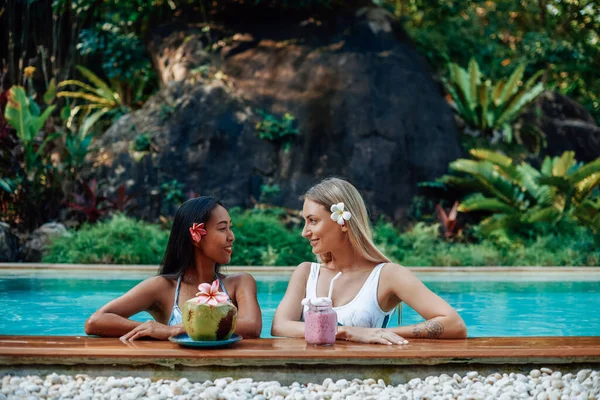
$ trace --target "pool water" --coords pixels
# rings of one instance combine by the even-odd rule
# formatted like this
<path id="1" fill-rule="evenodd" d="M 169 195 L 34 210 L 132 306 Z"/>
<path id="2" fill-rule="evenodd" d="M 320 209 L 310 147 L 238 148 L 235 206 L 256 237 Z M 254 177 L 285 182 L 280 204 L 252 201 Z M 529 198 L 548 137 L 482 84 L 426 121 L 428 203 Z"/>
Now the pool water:
<path id="1" fill-rule="evenodd" d="M 443 298 L 457 310 L 467 325 L 470 337 L 509 336 L 600 336 L 600 280 L 565 281 L 561 279 L 548 280 L 515 278 L 505 274 L 493 282 L 466 276 L 459 278 L 452 274 L 431 276 L 419 276 L 429 288 Z M 66 270 L 52 274 L 31 274 L 25 277 L 15 274 L 0 275 L 0 335 L 85 335 L 83 328 L 86 318 L 102 305 L 124 293 L 144 278 L 139 274 L 129 277 L 120 275 L 115 279 L 106 279 L 113 272 L 72 274 Z M 284 294 L 289 276 L 273 276 L 257 274 L 258 298 L 263 313 L 263 324 L 262 337 L 270 337 L 270 326 L 276 308 Z M 402 325 L 411 325 L 424 320 L 413 310 L 405 304 L 402 308 Z M 144 321 L 151 318 L 146 312 L 134 315 L 133 320 Z M 398 326 L 398 318 L 396 312 L 391 320 L 391 326 Z"/>

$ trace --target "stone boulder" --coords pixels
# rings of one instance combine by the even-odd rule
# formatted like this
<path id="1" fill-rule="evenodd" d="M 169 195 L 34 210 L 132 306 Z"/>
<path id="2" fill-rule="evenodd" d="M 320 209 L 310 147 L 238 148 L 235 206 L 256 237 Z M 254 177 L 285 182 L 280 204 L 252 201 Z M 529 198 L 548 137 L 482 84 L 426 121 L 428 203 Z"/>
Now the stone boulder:
<path id="1" fill-rule="evenodd" d="M 577 160 L 587 162 L 594 160 L 600 156 L 600 128 L 590 113 L 581 105 L 566 96 L 550 91 L 546 91 L 540 95 L 535 104 L 530 107 L 520 119 L 536 126 L 546 135 L 547 147 L 543 152 L 552 156 L 559 156 L 565 151 L 570 150 L 575 151 Z"/>
<path id="2" fill-rule="evenodd" d="M 11 232 L 10 226 L 6 223 L 0 221 L 0 262 L 14 262 L 21 261 L 21 248 L 19 238 Z"/>
<path id="3" fill-rule="evenodd" d="M 125 183 L 129 195 L 135 196 L 135 213 L 140 217 L 155 221 L 160 215 L 171 214 L 175 211 L 164 199 L 168 194 L 161 185 L 175 179 L 184 186 L 186 194 L 190 191 L 200 195 L 214 195 L 230 205 L 248 205 L 248 199 L 252 194 L 259 195 L 258 187 L 252 188 L 253 179 L 263 174 L 272 174 L 277 164 L 275 145 L 257 138 L 252 125 L 248 120 L 251 111 L 232 95 L 224 81 L 216 80 L 214 82 L 201 84 L 173 81 L 145 104 L 144 108 L 120 118 L 102 137 L 95 155 L 97 167 L 92 173 L 108 180 L 109 186 L 113 188 Z M 153 150 L 141 153 L 132 150 L 132 144 L 139 134 L 151 135 Z M 168 117 L 161 116 L 161 110 L 166 104 L 175 111 Z"/>
<path id="4" fill-rule="evenodd" d="M 40 262 L 45 249 L 53 238 L 64 236 L 69 234 L 68 230 L 62 223 L 51 222 L 42 225 L 29 235 L 23 246 L 23 250 L 25 261 L 30 262 Z"/>
<path id="5" fill-rule="evenodd" d="M 151 49 L 163 81 L 176 78 L 180 80 L 167 82 L 164 89 L 140 110 L 123 117 L 111 127 L 101 140 L 98 152 L 94 156 L 100 168 L 93 171 L 95 175 L 108 180 L 114 186 L 128 182 L 129 191 L 135 194 L 139 216 L 154 219 L 163 211 L 161 183 L 173 179 L 183 182 L 185 189 L 200 194 L 213 194 L 232 205 L 248 206 L 259 197 L 261 184 L 278 185 L 281 190 L 274 203 L 291 208 L 301 208 L 301 196 L 309 186 L 326 177 L 334 175 L 349 179 L 361 190 L 374 214 L 382 213 L 399 218 L 410 202 L 420 182 L 434 179 L 447 172 L 448 164 L 460 156 L 460 148 L 452 112 L 444 99 L 442 87 L 434 80 L 426 62 L 416 51 L 395 18 L 381 8 L 360 9 L 346 20 L 318 21 L 311 19 L 294 24 L 280 23 L 236 25 L 234 34 L 218 56 L 211 52 L 213 73 L 199 74 L 194 60 L 205 61 L 194 36 L 169 32 L 162 45 L 155 35 Z M 288 112 L 296 118 L 299 133 L 287 152 L 279 143 L 258 139 L 254 128 L 260 117 L 257 108 L 279 117 Z M 136 156 L 130 146 L 139 134 L 150 134 L 156 150 Z M 165 61 L 165 54 L 176 54 L 176 67 Z M 186 51 L 168 46 L 185 46 Z"/>

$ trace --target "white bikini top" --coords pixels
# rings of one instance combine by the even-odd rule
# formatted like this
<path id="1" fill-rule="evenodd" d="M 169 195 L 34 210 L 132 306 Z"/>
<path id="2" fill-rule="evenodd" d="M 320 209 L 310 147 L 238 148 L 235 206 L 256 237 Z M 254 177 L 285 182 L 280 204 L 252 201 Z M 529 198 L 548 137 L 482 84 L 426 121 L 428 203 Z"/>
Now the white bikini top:
<path id="1" fill-rule="evenodd" d="M 389 320 L 395 309 L 385 312 L 379 306 L 377 294 L 380 274 L 381 270 L 385 263 L 381 263 L 375 267 L 358 293 L 349 303 L 339 307 L 332 307 L 337 314 L 339 325 L 357 327 L 385 328 L 388 324 Z M 317 298 L 316 290 L 320 269 L 320 264 L 312 262 L 310 274 L 307 280 L 306 287 L 306 298 Z M 308 306 L 305 306 L 303 312 L 303 321 L 304 319 L 304 313 L 308 310 Z"/>

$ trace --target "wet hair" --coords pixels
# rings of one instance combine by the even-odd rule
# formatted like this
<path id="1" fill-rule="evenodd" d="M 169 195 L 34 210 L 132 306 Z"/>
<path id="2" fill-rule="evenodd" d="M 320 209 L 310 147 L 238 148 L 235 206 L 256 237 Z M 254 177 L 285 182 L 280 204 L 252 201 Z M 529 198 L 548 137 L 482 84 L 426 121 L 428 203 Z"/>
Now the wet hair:
<path id="1" fill-rule="evenodd" d="M 203 196 L 186 201 L 180 206 L 175 215 L 167 246 L 158 274 L 168 276 L 172 278 L 180 278 L 188 268 L 194 265 L 194 248 L 190 234 L 189 229 L 195 223 L 207 223 L 213 210 L 219 205 L 225 208 L 216 198 L 207 196 Z M 219 272 L 220 265 L 218 263 L 215 268 L 215 273 Z"/>
<path id="2" fill-rule="evenodd" d="M 346 221 L 348 225 L 348 236 L 352 247 L 357 254 L 372 262 L 381 263 L 390 261 L 375 245 L 373 241 L 368 214 L 363 198 L 355 187 L 347 181 L 337 178 L 327 178 L 322 181 L 308 190 L 305 195 L 305 199 L 313 201 L 323 206 L 329 212 L 332 205 L 343 202 L 345 206 L 345 210 L 351 212 L 352 216 L 350 220 Z M 326 263 L 331 261 L 332 257 L 331 253 L 325 253 L 318 256 L 321 261 Z"/>

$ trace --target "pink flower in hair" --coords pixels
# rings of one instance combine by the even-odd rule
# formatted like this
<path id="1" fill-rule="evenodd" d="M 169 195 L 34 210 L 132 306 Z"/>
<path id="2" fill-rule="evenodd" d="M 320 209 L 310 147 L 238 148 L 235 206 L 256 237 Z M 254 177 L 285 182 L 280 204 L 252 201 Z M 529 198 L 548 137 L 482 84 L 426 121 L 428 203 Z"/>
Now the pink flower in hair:
<path id="1" fill-rule="evenodd" d="M 211 286 L 207 283 L 203 283 L 197 286 L 200 291 L 196 294 L 196 300 L 198 304 L 208 304 L 214 306 L 228 301 L 228 297 L 226 293 L 219 291 L 219 280 L 214 280 Z"/>
<path id="2" fill-rule="evenodd" d="M 198 223 L 193 223 L 193 225 L 189 230 L 193 241 L 199 243 L 201 240 L 202 236 L 203 236 L 207 235 L 207 231 L 204 228 L 204 223 L 196 224 Z"/>

